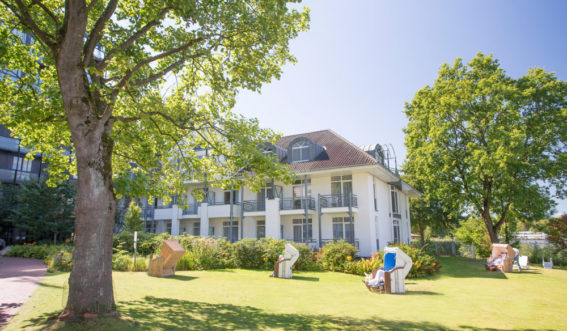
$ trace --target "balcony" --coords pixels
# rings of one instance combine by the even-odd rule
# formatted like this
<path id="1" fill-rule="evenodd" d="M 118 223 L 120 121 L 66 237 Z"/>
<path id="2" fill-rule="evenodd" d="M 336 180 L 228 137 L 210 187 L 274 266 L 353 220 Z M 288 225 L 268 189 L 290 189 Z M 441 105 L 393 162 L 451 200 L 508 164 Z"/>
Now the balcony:
<path id="1" fill-rule="evenodd" d="M 214 202 L 210 201 L 208 207 L 208 218 L 226 218 L 230 217 L 230 203 L 227 201 L 218 201 Z M 234 202 L 233 206 L 232 215 L 237 218 L 240 214 L 240 202 L 236 201 L 238 202 Z"/>
<path id="2" fill-rule="evenodd" d="M 314 211 L 315 209 L 315 199 L 311 197 L 307 197 L 309 198 L 284 198 L 280 199 L 280 210 L 296 210 L 300 209 L 304 210 L 307 205 L 307 210 L 311 210 Z"/>
<path id="3" fill-rule="evenodd" d="M 245 213 L 246 212 L 261 212 L 265 211 L 266 205 L 265 200 L 263 199 L 261 200 L 246 200 L 242 202 L 242 207 Z"/>
<path id="4" fill-rule="evenodd" d="M 333 195 L 324 195 L 320 196 L 319 203 L 320 208 L 322 213 L 347 213 L 352 211 L 354 213 L 358 213 L 358 203 L 357 196 L 353 194 L 346 195 L 340 194 L 335 194 Z"/>
<path id="5" fill-rule="evenodd" d="M 321 208 L 329 208 L 348 207 L 352 207 L 357 208 L 358 206 L 357 196 L 353 194 L 350 194 L 350 200 L 349 195 L 339 194 L 334 194 L 332 195 L 322 195 L 320 198 L 320 202 Z"/>
<path id="6" fill-rule="evenodd" d="M 194 215 L 198 215 L 198 212 L 199 204 L 191 204 L 186 208 L 182 209 L 182 214 L 183 216 Z"/>

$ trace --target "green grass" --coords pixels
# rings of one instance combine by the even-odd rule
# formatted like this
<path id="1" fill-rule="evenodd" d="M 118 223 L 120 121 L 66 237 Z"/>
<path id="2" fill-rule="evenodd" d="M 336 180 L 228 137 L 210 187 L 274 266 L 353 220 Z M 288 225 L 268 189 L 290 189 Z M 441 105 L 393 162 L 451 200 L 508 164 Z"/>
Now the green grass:
<path id="1" fill-rule="evenodd" d="M 461 258 L 442 258 L 443 269 L 440 275 L 427 279 L 407 280 L 407 295 L 389 295 L 370 293 L 361 282 L 362 277 L 332 272 L 296 272 L 293 280 L 269 278 L 266 271 L 237 270 L 177 272 L 175 277 L 162 279 L 149 277 L 144 273 L 114 272 L 115 288 L 118 309 L 123 315 L 122 319 L 101 319 L 86 323 L 66 325 L 62 322 L 48 322 L 47 318 L 61 311 L 65 302 L 67 274 L 49 274 L 30 300 L 7 326 L 5 330 L 66 328 L 80 330 L 91 328 L 125 330 L 187 329 L 204 330 L 227 329 L 284 329 L 289 330 L 328 329 L 382 329 L 389 330 L 406 329 L 425 330 L 468 329 L 565 329 L 567 325 L 565 315 L 567 304 L 567 270 L 534 268 L 527 272 L 507 274 L 484 271 L 482 262 Z"/>

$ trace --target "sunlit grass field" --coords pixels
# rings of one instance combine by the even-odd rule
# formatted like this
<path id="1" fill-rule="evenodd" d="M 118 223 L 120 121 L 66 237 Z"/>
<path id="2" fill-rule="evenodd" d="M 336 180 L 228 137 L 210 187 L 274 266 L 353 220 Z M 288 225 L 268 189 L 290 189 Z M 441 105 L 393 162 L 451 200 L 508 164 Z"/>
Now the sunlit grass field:
<path id="1" fill-rule="evenodd" d="M 536 267 L 521 273 L 505 274 L 485 271 L 482 262 L 463 258 L 440 258 L 443 265 L 441 274 L 427 279 L 407 280 L 407 295 L 390 295 L 371 293 L 362 284 L 361 277 L 333 272 L 296 272 L 291 280 L 269 278 L 269 272 L 248 270 L 194 271 L 177 272 L 172 278 L 154 278 L 140 272 L 117 272 L 113 274 L 117 305 L 122 318 L 105 318 L 79 323 L 53 322 L 46 319 L 62 310 L 65 303 L 68 273 L 48 274 L 39 288 L 4 330 L 67 328 L 72 330 L 95 329 L 122 330 L 217 330 L 221 329 L 240 330 L 272 329 L 293 330 L 373 329 L 392 330 L 404 329 L 425 330 L 482 329 L 567 329 L 567 270 L 546 270 Z"/>

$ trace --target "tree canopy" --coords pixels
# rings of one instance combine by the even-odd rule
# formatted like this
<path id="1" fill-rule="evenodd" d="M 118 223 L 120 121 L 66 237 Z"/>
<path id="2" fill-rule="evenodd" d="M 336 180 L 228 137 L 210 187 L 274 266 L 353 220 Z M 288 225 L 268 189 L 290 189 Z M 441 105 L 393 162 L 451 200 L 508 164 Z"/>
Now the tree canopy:
<path id="1" fill-rule="evenodd" d="M 37 240 L 53 238 L 55 244 L 57 236 L 67 236 L 73 233 L 75 189 L 74 184 L 68 182 L 52 187 L 48 186 L 44 181 L 35 181 L 31 180 L 23 183 L 15 188 L 15 199 L 14 204 L 9 207 L 10 214 L 8 218 L 16 227 L 27 230 L 30 235 L 30 239 Z"/>
<path id="2" fill-rule="evenodd" d="M 224 187 L 248 184 L 256 188 L 268 177 L 290 178 L 289 170 L 277 162 L 273 155 L 263 153 L 257 146 L 278 139 L 273 131 L 260 128 L 256 119 L 246 119 L 231 112 L 239 89 L 258 91 L 262 85 L 280 77 L 282 65 L 296 61 L 289 51 L 289 41 L 308 28 L 309 10 L 296 8 L 299 1 L 273 0 L 192 0 L 188 1 L 170 0 L 142 1 L 138 0 L 0 0 L 0 120 L 32 153 L 41 152 L 49 166 L 50 181 L 57 182 L 77 174 L 75 246 L 66 313 L 111 312 L 115 307 L 112 289 L 112 239 L 116 206 L 115 195 L 128 193 L 134 196 L 166 196 L 185 193 L 187 181 L 207 182 Z M 29 45 L 18 31 L 33 34 L 35 42 Z M 197 149 L 209 150 L 207 158 L 198 156 Z"/>
<path id="3" fill-rule="evenodd" d="M 508 76 L 494 57 L 478 53 L 466 66 L 461 59 L 456 59 L 453 65 L 445 64 L 440 68 L 438 77 L 432 86 L 426 86 L 418 91 L 411 102 L 406 104 L 405 113 L 409 120 L 407 127 L 405 143 L 408 152 L 404 170 L 422 184 L 432 198 L 441 199 L 448 209 L 460 211 L 470 216 L 482 218 L 490 236 L 491 242 L 498 242 L 498 233 L 503 223 L 541 218 L 553 208 L 552 187 L 558 197 L 565 196 L 567 175 L 567 83 L 558 79 L 555 75 L 540 68 L 529 69 L 527 74 L 517 79 Z"/>

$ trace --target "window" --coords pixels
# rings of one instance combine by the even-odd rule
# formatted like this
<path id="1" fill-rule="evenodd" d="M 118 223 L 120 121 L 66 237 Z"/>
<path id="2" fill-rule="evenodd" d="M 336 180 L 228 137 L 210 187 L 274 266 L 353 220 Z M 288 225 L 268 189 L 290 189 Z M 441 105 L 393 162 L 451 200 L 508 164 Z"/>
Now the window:
<path id="1" fill-rule="evenodd" d="M 333 239 L 338 240 L 343 239 L 349 241 L 353 239 L 353 232 L 352 232 L 354 224 L 354 216 L 353 218 L 353 222 L 352 226 L 351 226 L 349 217 L 335 217 L 332 219 L 333 223 Z"/>
<path id="2" fill-rule="evenodd" d="M 393 237 L 394 243 L 399 243 L 400 241 L 400 229 L 399 222 L 398 220 L 394 220 L 393 223 Z"/>
<path id="3" fill-rule="evenodd" d="M 166 232 L 170 234 L 171 234 L 172 228 L 172 223 L 173 222 L 170 221 L 166 222 Z"/>
<path id="4" fill-rule="evenodd" d="M 230 191 L 225 191 L 224 194 L 224 204 L 230 204 Z M 233 189 L 232 194 L 233 198 L 233 202 L 234 204 L 238 203 L 238 191 L 234 191 Z"/>
<path id="5" fill-rule="evenodd" d="M 198 236 L 200 235 L 200 222 L 197 222 L 193 223 L 193 235 Z"/>
<path id="6" fill-rule="evenodd" d="M 299 180 L 295 180 L 292 188 L 293 190 L 293 199 L 294 209 L 302 209 L 306 206 L 303 203 L 303 199 L 301 199 L 305 197 L 305 179 L 297 179 Z M 311 179 L 307 178 L 307 197 L 311 196 Z"/>
<path id="7" fill-rule="evenodd" d="M 331 194 L 334 195 L 343 195 L 347 196 L 352 193 L 352 175 L 344 175 L 342 176 L 332 176 L 331 179 Z"/>
<path id="8" fill-rule="evenodd" d="M 398 197 L 397 191 L 392 185 L 391 189 L 391 193 L 392 209 L 392 213 L 395 214 L 399 214 Z"/>
<path id="9" fill-rule="evenodd" d="M 231 221 L 227 221 L 223 222 L 223 236 L 228 239 L 226 240 L 237 241 L 238 239 L 238 221 L 235 220 L 232 222 L 233 224 L 231 229 L 230 222 Z"/>
<path id="10" fill-rule="evenodd" d="M 13 159 L 12 166 L 12 170 L 16 170 L 26 172 L 31 172 L 32 168 L 32 161 L 34 160 L 29 160 L 22 157 L 14 156 Z"/>
<path id="11" fill-rule="evenodd" d="M 214 230 L 214 226 L 210 226 L 209 229 L 209 236 L 214 236 L 215 234 Z"/>
<path id="12" fill-rule="evenodd" d="M 331 192 L 332 196 L 331 207 L 343 207 L 348 206 L 348 200 L 352 193 L 352 175 L 345 175 L 341 176 L 331 176 Z"/>
<path id="13" fill-rule="evenodd" d="M 305 219 L 293 219 L 293 240 L 296 242 L 305 242 L 311 239 L 312 239 L 312 219 L 308 219 L 307 223 L 306 221 L 305 223 Z"/>
<path id="14" fill-rule="evenodd" d="M 265 220 L 258 220 L 257 223 L 256 227 L 257 233 L 257 239 L 264 238 L 265 238 Z"/>
<path id="15" fill-rule="evenodd" d="M 300 162 L 311 161 L 311 156 L 312 144 L 306 141 L 301 141 L 294 144 L 291 149 L 292 155 L 292 162 Z"/>

